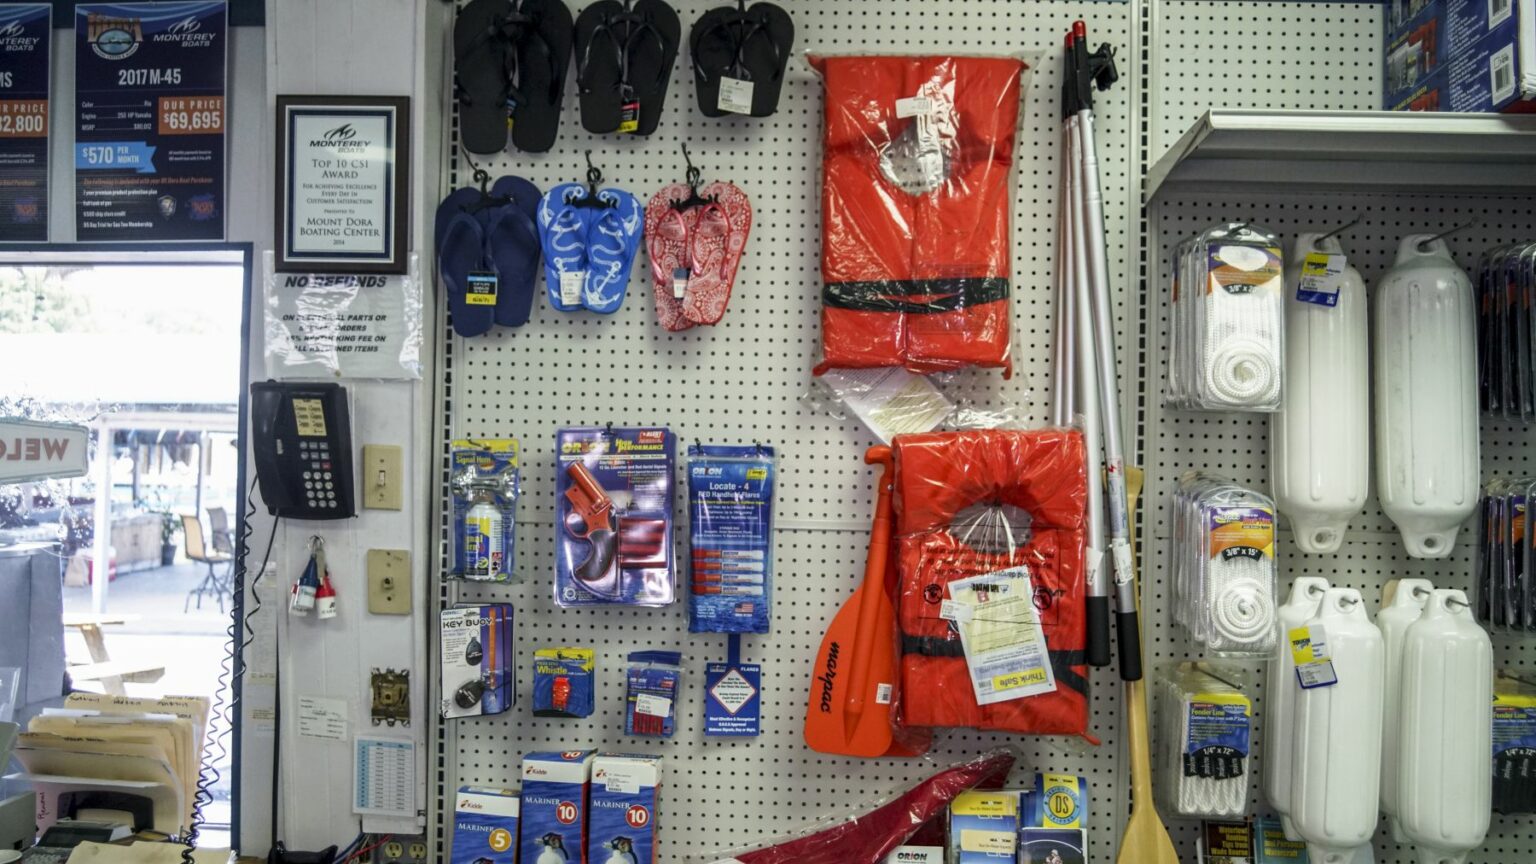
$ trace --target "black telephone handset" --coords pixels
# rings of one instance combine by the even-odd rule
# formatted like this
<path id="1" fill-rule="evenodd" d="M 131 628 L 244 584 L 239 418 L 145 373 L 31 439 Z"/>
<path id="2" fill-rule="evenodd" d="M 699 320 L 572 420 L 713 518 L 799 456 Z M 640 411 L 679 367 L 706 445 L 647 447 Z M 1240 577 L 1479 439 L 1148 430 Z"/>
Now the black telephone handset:
<path id="1" fill-rule="evenodd" d="M 251 409 L 254 459 L 261 493 L 270 513 L 278 516 L 308 520 L 335 520 L 354 516 L 352 449 L 346 389 L 335 383 L 295 383 L 268 381 L 251 384 Z"/>

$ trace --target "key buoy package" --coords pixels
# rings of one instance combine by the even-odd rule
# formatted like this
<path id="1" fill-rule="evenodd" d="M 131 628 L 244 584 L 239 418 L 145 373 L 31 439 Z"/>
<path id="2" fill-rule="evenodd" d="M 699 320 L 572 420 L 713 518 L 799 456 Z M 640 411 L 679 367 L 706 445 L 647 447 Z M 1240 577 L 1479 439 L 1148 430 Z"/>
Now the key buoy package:
<path id="1" fill-rule="evenodd" d="M 1011 371 L 1011 208 L 1016 137 L 1025 62 L 1013 57 L 913 56 L 812 56 L 810 62 L 823 79 L 825 112 L 822 164 L 822 339 L 824 358 L 815 370 L 901 366 L 920 374 L 977 365 Z"/>
<path id="2" fill-rule="evenodd" d="M 1278 237 L 1263 229 L 1241 223 L 1213 227 L 1177 246 L 1170 296 L 1168 403 L 1175 408 L 1221 411 L 1274 411 L 1280 408 L 1284 373 L 1284 338 L 1285 312 L 1283 258 Z"/>
<path id="3" fill-rule="evenodd" d="M 687 449 L 690 532 L 689 628 L 694 633 L 768 633 L 772 593 L 773 549 L 773 500 L 777 469 L 773 449 L 762 445 L 732 446 L 693 444 Z"/>
<path id="4" fill-rule="evenodd" d="M 1246 814 L 1250 776 L 1253 705 L 1245 691 L 1247 675 L 1238 666 L 1212 671 L 1197 663 L 1184 663 L 1165 671 L 1159 682 L 1160 722 L 1158 749 L 1162 760 L 1159 773 L 1161 805 L 1165 812 L 1188 818 L 1229 818 Z"/>
<path id="5" fill-rule="evenodd" d="M 513 610 L 509 604 L 480 605 L 443 609 L 440 614 L 440 679 L 441 683 L 440 712 L 445 719 L 502 713 L 515 703 L 516 691 L 513 638 Z"/>
<path id="6" fill-rule="evenodd" d="M 503 582 L 511 579 L 515 566 L 515 518 L 520 489 L 519 445 L 517 439 L 455 440 L 452 445 L 452 477 L 453 574 L 466 579 Z"/>
<path id="7" fill-rule="evenodd" d="M 1170 568 L 1174 575 L 1175 620 L 1187 629 L 1194 641 L 1218 654 L 1259 656 L 1268 654 L 1276 645 L 1277 565 L 1275 554 L 1275 509 L 1270 498 L 1210 474 L 1191 472 L 1180 480 L 1175 495 L 1173 541 L 1170 545 Z"/>
<path id="8" fill-rule="evenodd" d="M 562 429 L 557 433 L 555 601 L 563 607 L 611 604 L 664 607 L 675 600 L 673 557 L 673 499 L 675 440 L 669 429 L 658 427 L 627 428 L 623 427 Z"/>
<path id="9" fill-rule="evenodd" d="M 1038 734 L 1083 735 L 1087 728 L 1084 592 L 1086 473 L 1082 436 L 1077 430 L 1050 428 L 1038 430 L 969 430 L 897 436 L 894 440 L 895 559 L 901 658 L 901 692 L 920 695 L 899 702 L 900 722 L 913 727 L 966 727 Z"/>

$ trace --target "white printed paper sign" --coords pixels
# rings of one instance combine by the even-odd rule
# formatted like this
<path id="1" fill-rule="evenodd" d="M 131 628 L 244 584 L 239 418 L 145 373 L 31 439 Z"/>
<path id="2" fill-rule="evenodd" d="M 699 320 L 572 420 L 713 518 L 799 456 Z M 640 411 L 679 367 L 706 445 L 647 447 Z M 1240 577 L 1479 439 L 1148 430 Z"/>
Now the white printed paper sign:
<path id="1" fill-rule="evenodd" d="M 408 275 L 357 275 L 272 273 L 269 254 L 266 271 L 265 350 L 268 376 L 275 379 L 317 378 L 417 379 L 421 378 L 422 310 L 416 256 L 412 256 Z"/>

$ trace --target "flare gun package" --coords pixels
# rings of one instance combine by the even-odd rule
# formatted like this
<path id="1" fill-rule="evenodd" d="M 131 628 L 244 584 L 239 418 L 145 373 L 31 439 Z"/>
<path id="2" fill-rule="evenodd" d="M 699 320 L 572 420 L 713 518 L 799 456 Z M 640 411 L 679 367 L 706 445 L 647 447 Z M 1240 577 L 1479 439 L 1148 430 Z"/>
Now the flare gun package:
<path id="1" fill-rule="evenodd" d="M 562 429 L 558 432 L 557 509 L 556 602 L 564 607 L 609 604 L 664 606 L 675 601 L 673 546 L 673 497 L 675 442 L 671 431 L 663 427 L 611 428 Z"/>

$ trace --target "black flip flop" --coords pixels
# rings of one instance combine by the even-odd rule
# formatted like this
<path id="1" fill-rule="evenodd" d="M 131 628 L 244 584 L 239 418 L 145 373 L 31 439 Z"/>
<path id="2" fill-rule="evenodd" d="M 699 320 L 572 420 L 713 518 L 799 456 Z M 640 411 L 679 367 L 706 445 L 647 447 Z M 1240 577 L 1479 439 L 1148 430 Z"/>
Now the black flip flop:
<path id="1" fill-rule="evenodd" d="M 454 27 L 455 70 L 459 108 L 460 139 L 466 150 L 478 154 L 500 153 L 506 147 L 508 106 L 511 90 L 508 68 L 511 45 L 508 29 L 513 10 L 511 0 L 474 0 L 458 12 Z"/>
<path id="2" fill-rule="evenodd" d="M 690 31 L 690 56 L 695 79 L 697 99 L 701 113 L 708 117 L 719 117 L 729 113 L 718 107 L 721 78 L 732 72 L 738 56 L 737 33 L 745 21 L 744 15 L 735 7 L 717 7 L 705 11 L 695 22 Z"/>
<path id="3" fill-rule="evenodd" d="M 546 152 L 551 148 L 557 135 L 567 72 L 570 63 L 574 27 L 570 11 L 562 0 L 522 0 L 517 12 L 521 22 L 514 35 L 516 79 L 516 98 L 511 135 L 514 146 L 525 152 Z"/>
<path id="4" fill-rule="evenodd" d="M 746 13 L 747 25 L 739 40 L 737 62 L 740 71 L 754 84 L 752 98 L 752 117 L 766 117 L 775 114 L 793 45 L 794 27 L 792 19 L 781 7 L 769 2 L 758 2 L 751 6 Z"/>
<path id="5" fill-rule="evenodd" d="M 574 24 L 575 55 L 582 126 L 590 132 L 601 134 L 616 131 L 621 120 L 622 104 L 619 87 L 622 76 L 622 56 L 618 33 L 613 31 L 609 22 L 624 13 L 624 6 L 617 0 L 598 0 L 583 9 Z"/>
<path id="6" fill-rule="evenodd" d="M 644 22 L 631 30 L 627 54 L 627 78 L 639 102 L 639 122 L 634 134 L 651 135 L 658 126 L 677 55 L 681 31 L 680 19 L 674 9 L 663 0 L 637 0 L 632 9 Z"/>

